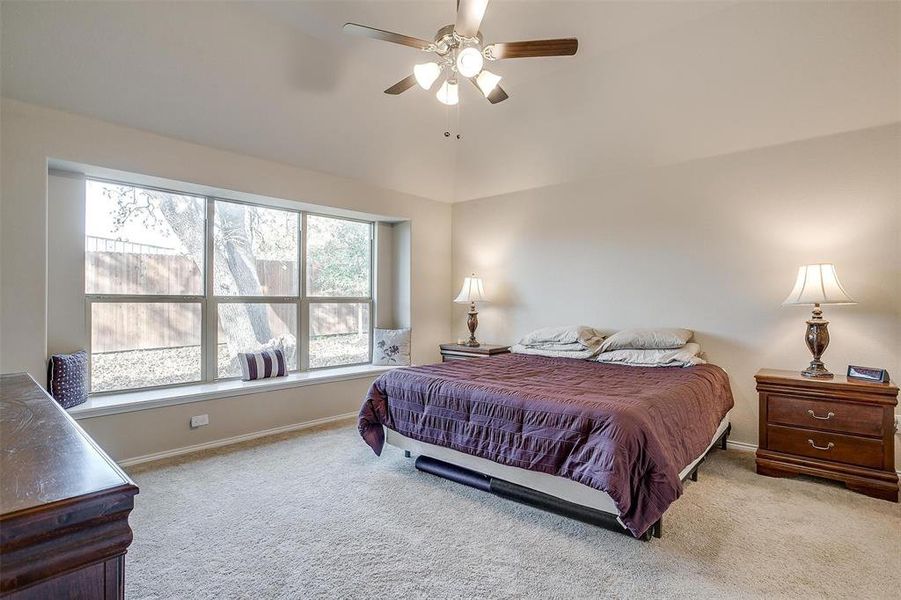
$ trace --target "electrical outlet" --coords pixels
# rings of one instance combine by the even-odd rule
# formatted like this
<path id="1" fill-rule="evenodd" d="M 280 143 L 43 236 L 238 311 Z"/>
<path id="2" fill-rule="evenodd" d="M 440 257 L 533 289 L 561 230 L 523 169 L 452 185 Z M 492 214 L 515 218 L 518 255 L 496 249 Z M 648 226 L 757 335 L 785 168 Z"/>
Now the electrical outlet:
<path id="1" fill-rule="evenodd" d="M 895 432 L 896 434 L 901 435 L 901 415 L 896 414 L 894 420 L 895 428 Z"/>
<path id="2" fill-rule="evenodd" d="M 208 414 L 201 414 L 203 415 L 192 416 L 190 422 L 191 429 L 209 425 L 209 418 Z"/>

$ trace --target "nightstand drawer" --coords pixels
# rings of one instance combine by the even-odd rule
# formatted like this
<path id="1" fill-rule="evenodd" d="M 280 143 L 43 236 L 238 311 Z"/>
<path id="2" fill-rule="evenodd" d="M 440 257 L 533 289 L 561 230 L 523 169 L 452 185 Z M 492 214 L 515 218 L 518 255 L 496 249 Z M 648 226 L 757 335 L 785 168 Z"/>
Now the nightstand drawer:
<path id="1" fill-rule="evenodd" d="M 770 394 L 767 400 L 767 417 L 768 423 L 799 426 L 806 428 L 881 437 L 883 433 L 883 409 L 877 406 L 814 400 Z"/>
<path id="2" fill-rule="evenodd" d="M 883 467 L 884 450 L 882 441 L 840 434 L 773 425 L 769 425 L 767 429 L 768 449 L 779 452 L 879 469 Z"/>

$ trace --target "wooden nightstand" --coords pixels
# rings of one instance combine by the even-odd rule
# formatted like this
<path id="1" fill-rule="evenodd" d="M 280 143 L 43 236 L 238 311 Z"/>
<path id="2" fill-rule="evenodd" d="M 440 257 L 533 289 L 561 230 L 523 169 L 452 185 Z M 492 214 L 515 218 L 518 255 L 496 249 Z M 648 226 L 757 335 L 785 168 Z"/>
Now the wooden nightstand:
<path id="1" fill-rule="evenodd" d="M 440 350 L 442 357 L 442 362 L 446 362 L 454 360 L 464 360 L 485 358 L 510 353 L 510 347 L 508 346 L 481 344 L 480 346 L 474 347 L 458 344 L 440 344 Z"/>
<path id="2" fill-rule="evenodd" d="M 871 496 L 897 502 L 899 498 L 899 481 L 894 465 L 894 408 L 897 404 L 898 387 L 892 383 L 886 384 L 853 381 L 837 374 L 833 379 L 814 379 L 803 377 L 799 372 L 763 369 L 755 375 L 759 396 L 759 448 L 756 454 L 757 472 L 764 475 L 782 477 L 804 474 L 842 481 L 848 489 Z"/>

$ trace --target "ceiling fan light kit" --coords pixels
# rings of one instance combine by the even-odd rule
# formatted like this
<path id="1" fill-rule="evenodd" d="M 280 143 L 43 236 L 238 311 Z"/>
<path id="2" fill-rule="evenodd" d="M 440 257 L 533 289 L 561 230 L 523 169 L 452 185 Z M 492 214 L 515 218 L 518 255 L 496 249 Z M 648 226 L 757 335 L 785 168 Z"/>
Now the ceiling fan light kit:
<path id="1" fill-rule="evenodd" d="M 452 80 L 448 80 L 443 83 L 436 94 L 437 99 L 444 104 L 451 106 L 458 104 L 459 100 L 459 95 L 458 84 Z"/>
<path id="2" fill-rule="evenodd" d="M 427 91 L 430 90 L 436 80 L 437 80 L 441 73 L 441 68 L 436 62 L 428 62 L 426 63 L 418 64 L 414 66 L 414 76 L 418 85 L 423 89 Z"/>
<path id="3" fill-rule="evenodd" d="M 435 95 L 439 101 L 447 105 L 456 105 L 459 101 L 458 78 L 469 79 L 490 103 L 495 104 L 507 99 L 509 95 L 499 86 L 500 76 L 484 69 L 485 61 L 494 61 L 503 59 L 575 55 L 578 49 L 578 39 L 568 38 L 498 43 L 484 45 L 480 28 L 489 0 L 459 0 L 457 7 L 457 18 L 455 23 L 441 27 L 431 41 L 353 23 L 345 23 L 344 32 L 407 46 L 437 55 L 437 60 L 414 65 L 412 74 L 385 90 L 386 94 L 397 95 L 418 84 L 423 90 L 430 90 L 438 78 L 446 72 L 446 79 Z"/>
<path id="4" fill-rule="evenodd" d="M 502 77 L 484 69 L 475 77 L 475 82 L 486 98 L 488 98 L 498 85 Z"/>
<path id="5" fill-rule="evenodd" d="M 457 52 L 456 63 L 457 72 L 464 77 L 470 78 L 478 75 L 482 68 L 484 63 L 482 53 L 477 47 L 469 46 Z"/>

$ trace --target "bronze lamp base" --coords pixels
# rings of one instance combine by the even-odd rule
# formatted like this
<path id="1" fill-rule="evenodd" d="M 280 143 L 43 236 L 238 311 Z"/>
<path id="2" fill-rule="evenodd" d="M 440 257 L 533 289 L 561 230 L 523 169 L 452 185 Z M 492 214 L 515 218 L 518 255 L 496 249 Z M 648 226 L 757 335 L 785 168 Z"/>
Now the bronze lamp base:
<path id="1" fill-rule="evenodd" d="M 478 347 L 481 346 L 475 336 L 475 332 L 478 326 L 478 313 L 474 302 L 472 301 L 468 315 L 467 324 L 471 336 L 465 345 L 471 347 Z"/>
<path id="2" fill-rule="evenodd" d="M 819 304 L 815 304 L 812 313 L 812 318 L 806 321 L 807 325 L 805 340 L 808 347 L 813 355 L 813 359 L 807 369 L 803 370 L 801 374 L 806 377 L 815 378 L 832 378 L 834 375 L 826 369 L 821 357 L 828 346 L 830 339 L 828 331 L 828 321 L 822 318 L 822 311 Z"/>

